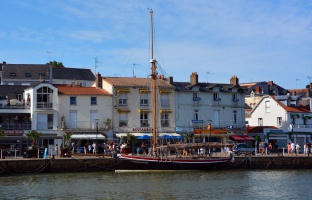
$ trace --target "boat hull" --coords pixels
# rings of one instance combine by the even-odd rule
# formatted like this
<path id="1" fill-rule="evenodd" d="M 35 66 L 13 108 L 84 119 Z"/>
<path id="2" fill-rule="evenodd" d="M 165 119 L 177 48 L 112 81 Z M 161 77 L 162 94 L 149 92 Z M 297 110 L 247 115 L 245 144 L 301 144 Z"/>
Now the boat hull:
<path id="1" fill-rule="evenodd" d="M 230 160 L 230 158 L 195 158 L 197 159 L 191 158 L 187 159 L 169 158 L 163 158 L 145 157 L 139 156 L 121 155 L 117 158 L 117 162 L 114 170 L 210 170 L 223 169 L 227 167 Z"/>

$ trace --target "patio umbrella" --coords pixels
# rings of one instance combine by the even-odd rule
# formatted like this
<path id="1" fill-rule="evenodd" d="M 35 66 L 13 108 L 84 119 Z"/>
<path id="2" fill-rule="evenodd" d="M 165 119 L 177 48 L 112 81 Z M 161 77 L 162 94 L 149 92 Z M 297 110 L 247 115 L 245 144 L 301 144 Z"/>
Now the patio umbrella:
<path id="1" fill-rule="evenodd" d="M 137 137 L 137 139 L 151 139 L 151 136 L 147 135 L 144 135 Z"/>

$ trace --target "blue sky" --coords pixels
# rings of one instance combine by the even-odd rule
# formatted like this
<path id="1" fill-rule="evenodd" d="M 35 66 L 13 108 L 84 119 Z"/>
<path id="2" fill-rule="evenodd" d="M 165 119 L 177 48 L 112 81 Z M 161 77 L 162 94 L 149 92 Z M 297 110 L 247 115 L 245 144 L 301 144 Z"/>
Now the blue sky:
<path id="1" fill-rule="evenodd" d="M 155 31 L 155 56 L 160 66 L 158 72 L 167 76 L 173 76 L 174 81 L 189 81 L 191 72 L 198 72 L 200 82 L 229 83 L 231 76 L 236 75 L 241 83 L 256 81 L 273 81 L 277 84 L 287 89 L 304 88 L 312 78 L 312 1 L 308 0 L 207 0 L 92 0 L 55 0 L 51 1 L 41 0 L 0 0 L 1 4 L 0 37 L 0 60 L 12 64 L 44 64 L 52 60 L 64 63 L 65 67 L 88 68 L 95 70 L 95 57 L 98 61 L 96 71 L 105 76 L 132 76 L 133 72 L 138 77 L 146 77 L 150 73 L 149 28 L 149 9 L 154 9 Z"/>

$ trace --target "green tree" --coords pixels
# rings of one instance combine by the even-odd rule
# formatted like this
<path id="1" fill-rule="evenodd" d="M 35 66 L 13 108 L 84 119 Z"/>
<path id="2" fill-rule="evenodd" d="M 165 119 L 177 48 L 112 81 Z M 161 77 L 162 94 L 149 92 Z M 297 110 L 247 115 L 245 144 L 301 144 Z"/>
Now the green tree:
<path id="1" fill-rule="evenodd" d="M 52 63 L 53 68 L 54 67 L 65 68 L 62 62 L 58 62 L 54 60 Z M 48 65 L 50 65 L 50 63 L 45 63 Z"/>
<path id="2" fill-rule="evenodd" d="M 32 131 L 28 131 L 27 135 L 26 133 L 27 138 L 31 138 L 32 140 L 32 147 L 35 148 L 36 148 L 36 145 L 39 138 L 41 137 L 42 133 L 35 130 L 30 130 Z"/>
<path id="3" fill-rule="evenodd" d="M 70 145 L 69 144 L 70 139 L 73 134 L 70 132 L 66 132 L 63 134 L 64 140 L 64 144 L 65 142 L 64 147 L 65 148 L 69 148 Z"/>

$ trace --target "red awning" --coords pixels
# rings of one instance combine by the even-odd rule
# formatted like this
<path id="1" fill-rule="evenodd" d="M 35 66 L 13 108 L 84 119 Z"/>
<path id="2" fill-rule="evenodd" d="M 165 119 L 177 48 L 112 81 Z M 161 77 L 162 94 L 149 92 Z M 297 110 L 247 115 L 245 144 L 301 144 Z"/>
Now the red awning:
<path id="1" fill-rule="evenodd" d="M 231 135 L 230 137 L 235 140 L 240 141 L 252 141 L 255 139 L 253 137 L 246 135 Z"/>

